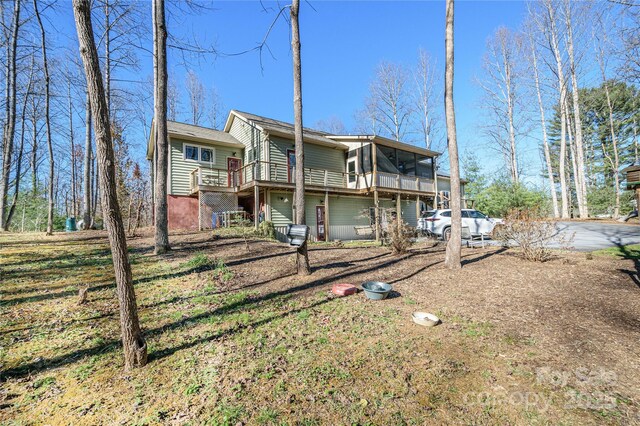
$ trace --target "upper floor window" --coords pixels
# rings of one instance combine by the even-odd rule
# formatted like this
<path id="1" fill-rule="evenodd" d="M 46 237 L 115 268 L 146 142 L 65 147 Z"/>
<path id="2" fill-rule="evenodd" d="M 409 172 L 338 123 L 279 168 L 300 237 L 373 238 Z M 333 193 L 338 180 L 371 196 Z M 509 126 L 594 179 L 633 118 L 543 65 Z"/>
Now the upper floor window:
<path id="1" fill-rule="evenodd" d="M 356 182 L 357 178 L 356 171 L 356 158 L 353 158 L 348 160 L 347 164 L 348 182 L 352 183 Z"/>
<path id="2" fill-rule="evenodd" d="M 189 160 L 210 164 L 215 162 L 215 149 L 213 148 L 203 147 L 195 145 L 185 144 L 183 145 L 184 159 Z"/>
<path id="3" fill-rule="evenodd" d="M 377 163 L 378 171 L 395 174 L 399 174 L 409 176 L 415 176 L 433 179 L 433 158 L 422 154 L 417 154 L 399 149 L 383 146 L 377 146 Z"/>

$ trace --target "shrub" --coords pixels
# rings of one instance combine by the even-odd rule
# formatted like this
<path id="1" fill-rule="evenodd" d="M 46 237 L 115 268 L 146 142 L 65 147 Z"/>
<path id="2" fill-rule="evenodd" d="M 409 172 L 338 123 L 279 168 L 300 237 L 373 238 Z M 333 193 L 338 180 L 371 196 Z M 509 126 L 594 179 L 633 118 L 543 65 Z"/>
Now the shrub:
<path id="1" fill-rule="evenodd" d="M 475 207 L 479 210 L 493 217 L 502 217 L 513 210 L 524 210 L 537 209 L 542 215 L 548 212 L 548 197 L 544 192 L 529 188 L 521 184 L 515 184 L 505 181 L 496 181 L 488 187 L 479 192 L 475 197 L 476 202 Z"/>
<path id="2" fill-rule="evenodd" d="M 397 219 L 395 219 L 389 223 L 386 233 L 386 240 L 391 249 L 394 254 L 404 254 L 412 243 L 412 238 L 415 237 L 415 230 L 405 222 L 401 220 L 400 229 L 398 226 Z"/>
<path id="3" fill-rule="evenodd" d="M 272 222 L 270 221 L 264 221 L 259 224 L 258 231 L 258 235 L 265 238 L 274 239 L 276 238 L 275 228 Z"/>
<path id="4" fill-rule="evenodd" d="M 543 219 L 539 210 L 533 209 L 512 210 L 505 216 L 504 223 L 496 227 L 494 231 L 494 238 L 500 241 L 506 246 L 514 245 L 519 247 L 524 258 L 530 261 L 536 261 L 543 262 L 549 260 L 552 256 L 552 250 L 549 245 L 555 244 L 562 248 L 567 246 L 570 242 L 568 238 L 563 238 L 558 235 L 558 228 L 556 222 L 547 219 Z"/>

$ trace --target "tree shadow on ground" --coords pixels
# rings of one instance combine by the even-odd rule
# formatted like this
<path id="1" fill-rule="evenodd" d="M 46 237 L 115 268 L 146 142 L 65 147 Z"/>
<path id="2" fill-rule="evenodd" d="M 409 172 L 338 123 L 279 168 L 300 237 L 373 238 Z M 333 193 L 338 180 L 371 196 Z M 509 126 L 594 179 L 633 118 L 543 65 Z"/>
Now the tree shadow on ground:
<path id="1" fill-rule="evenodd" d="M 423 254 L 428 254 L 429 250 L 414 250 L 403 256 L 395 257 L 371 264 L 362 266 L 354 265 L 337 274 L 325 277 L 321 277 L 296 286 L 248 298 L 195 315 L 185 317 L 177 321 L 150 329 L 144 331 L 144 335 L 148 339 L 166 332 L 179 329 L 191 323 L 205 320 L 214 316 L 222 315 L 246 309 L 274 299 L 286 297 L 359 275 L 365 274 L 392 266 L 406 259 Z M 74 363 L 87 356 L 98 355 L 113 351 L 121 346 L 120 341 L 113 339 L 98 345 L 81 349 L 52 358 L 36 361 L 8 369 L 0 372 L 0 380 L 6 380 L 12 378 L 18 378 Z M 157 360 L 187 348 L 219 338 L 223 335 L 235 332 L 247 326 L 236 326 L 236 327 L 210 336 L 183 343 L 177 346 L 150 353 L 150 360 Z M 137 283 L 185 275 L 193 273 L 196 268 L 190 268 L 184 271 L 137 280 Z M 442 261 L 438 261 L 420 268 L 404 277 L 398 279 L 392 282 L 397 282 L 413 276 Z M 238 260 L 235 264 L 240 264 L 266 258 L 273 257 L 273 254 Z M 332 299 L 328 299 L 279 315 L 283 316 L 324 303 Z M 278 316 L 274 316 L 254 323 L 260 325 L 269 322 Z M 114 287 L 113 283 L 90 288 L 92 289 Z M 157 307 L 170 301 L 163 301 L 147 307 Z M 372 257 L 376 259 L 387 256 L 386 254 Z M 279 256 L 289 254 L 289 252 L 277 254 Z M 58 292 L 52 297 L 60 297 Z M 487 253 L 484 258 L 493 254 Z M 66 294 L 76 292 L 62 292 Z M 232 261 L 228 265 L 234 265 Z"/>

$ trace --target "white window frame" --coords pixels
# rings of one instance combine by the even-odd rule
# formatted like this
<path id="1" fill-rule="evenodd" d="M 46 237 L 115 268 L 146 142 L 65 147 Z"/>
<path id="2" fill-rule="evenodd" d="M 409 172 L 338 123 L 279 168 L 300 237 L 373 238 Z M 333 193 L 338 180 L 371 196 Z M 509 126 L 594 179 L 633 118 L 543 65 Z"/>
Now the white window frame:
<path id="1" fill-rule="evenodd" d="M 207 146 L 183 142 L 183 160 L 185 161 L 211 166 L 216 163 L 216 151 L 215 147 L 211 146 Z M 197 160 L 191 159 L 186 157 L 186 151 L 187 147 L 196 148 L 197 150 Z M 206 149 L 211 151 L 211 161 L 201 161 L 202 155 L 202 149 Z"/>
<path id="2" fill-rule="evenodd" d="M 349 158 L 347 161 L 347 181 L 349 184 L 356 183 L 358 179 L 358 173 L 357 175 L 358 165 L 358 159 L 359 158 L 355 157 L 353 158 Z M 354 165 L 354 174 L 352 175 L 349 170 L 349 163 L 353 163 Z"/>

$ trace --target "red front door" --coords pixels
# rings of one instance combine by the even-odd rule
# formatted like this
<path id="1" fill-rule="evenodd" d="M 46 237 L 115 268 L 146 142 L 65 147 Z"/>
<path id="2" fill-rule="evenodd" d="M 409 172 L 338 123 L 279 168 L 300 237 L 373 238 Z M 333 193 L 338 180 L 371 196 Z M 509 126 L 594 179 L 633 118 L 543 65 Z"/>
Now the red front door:
<path id="1" fill-rule="evenodd" d="M 318 241 L 326 241 L 325 218 L 325 206 L 316 206 L 316 215 L 317 231 L 317 235 Z"/>
<path id="2" fill-rule="evenodd" d="M 227 160 L 228 168 L 228 187 L 235 186 L 240 186 L 242 183 L 242 179 L 240 171 L 241 167 L 241 159 L 229 157 Z"/>
<path id="3" fill-rule="evenodd" d="M 288 181 L 289 183 L 294 182 L 295 178 L 295 172 L 296 162 L 295 151 L 291 149 L 287 149 L 287 169 Z"/>

